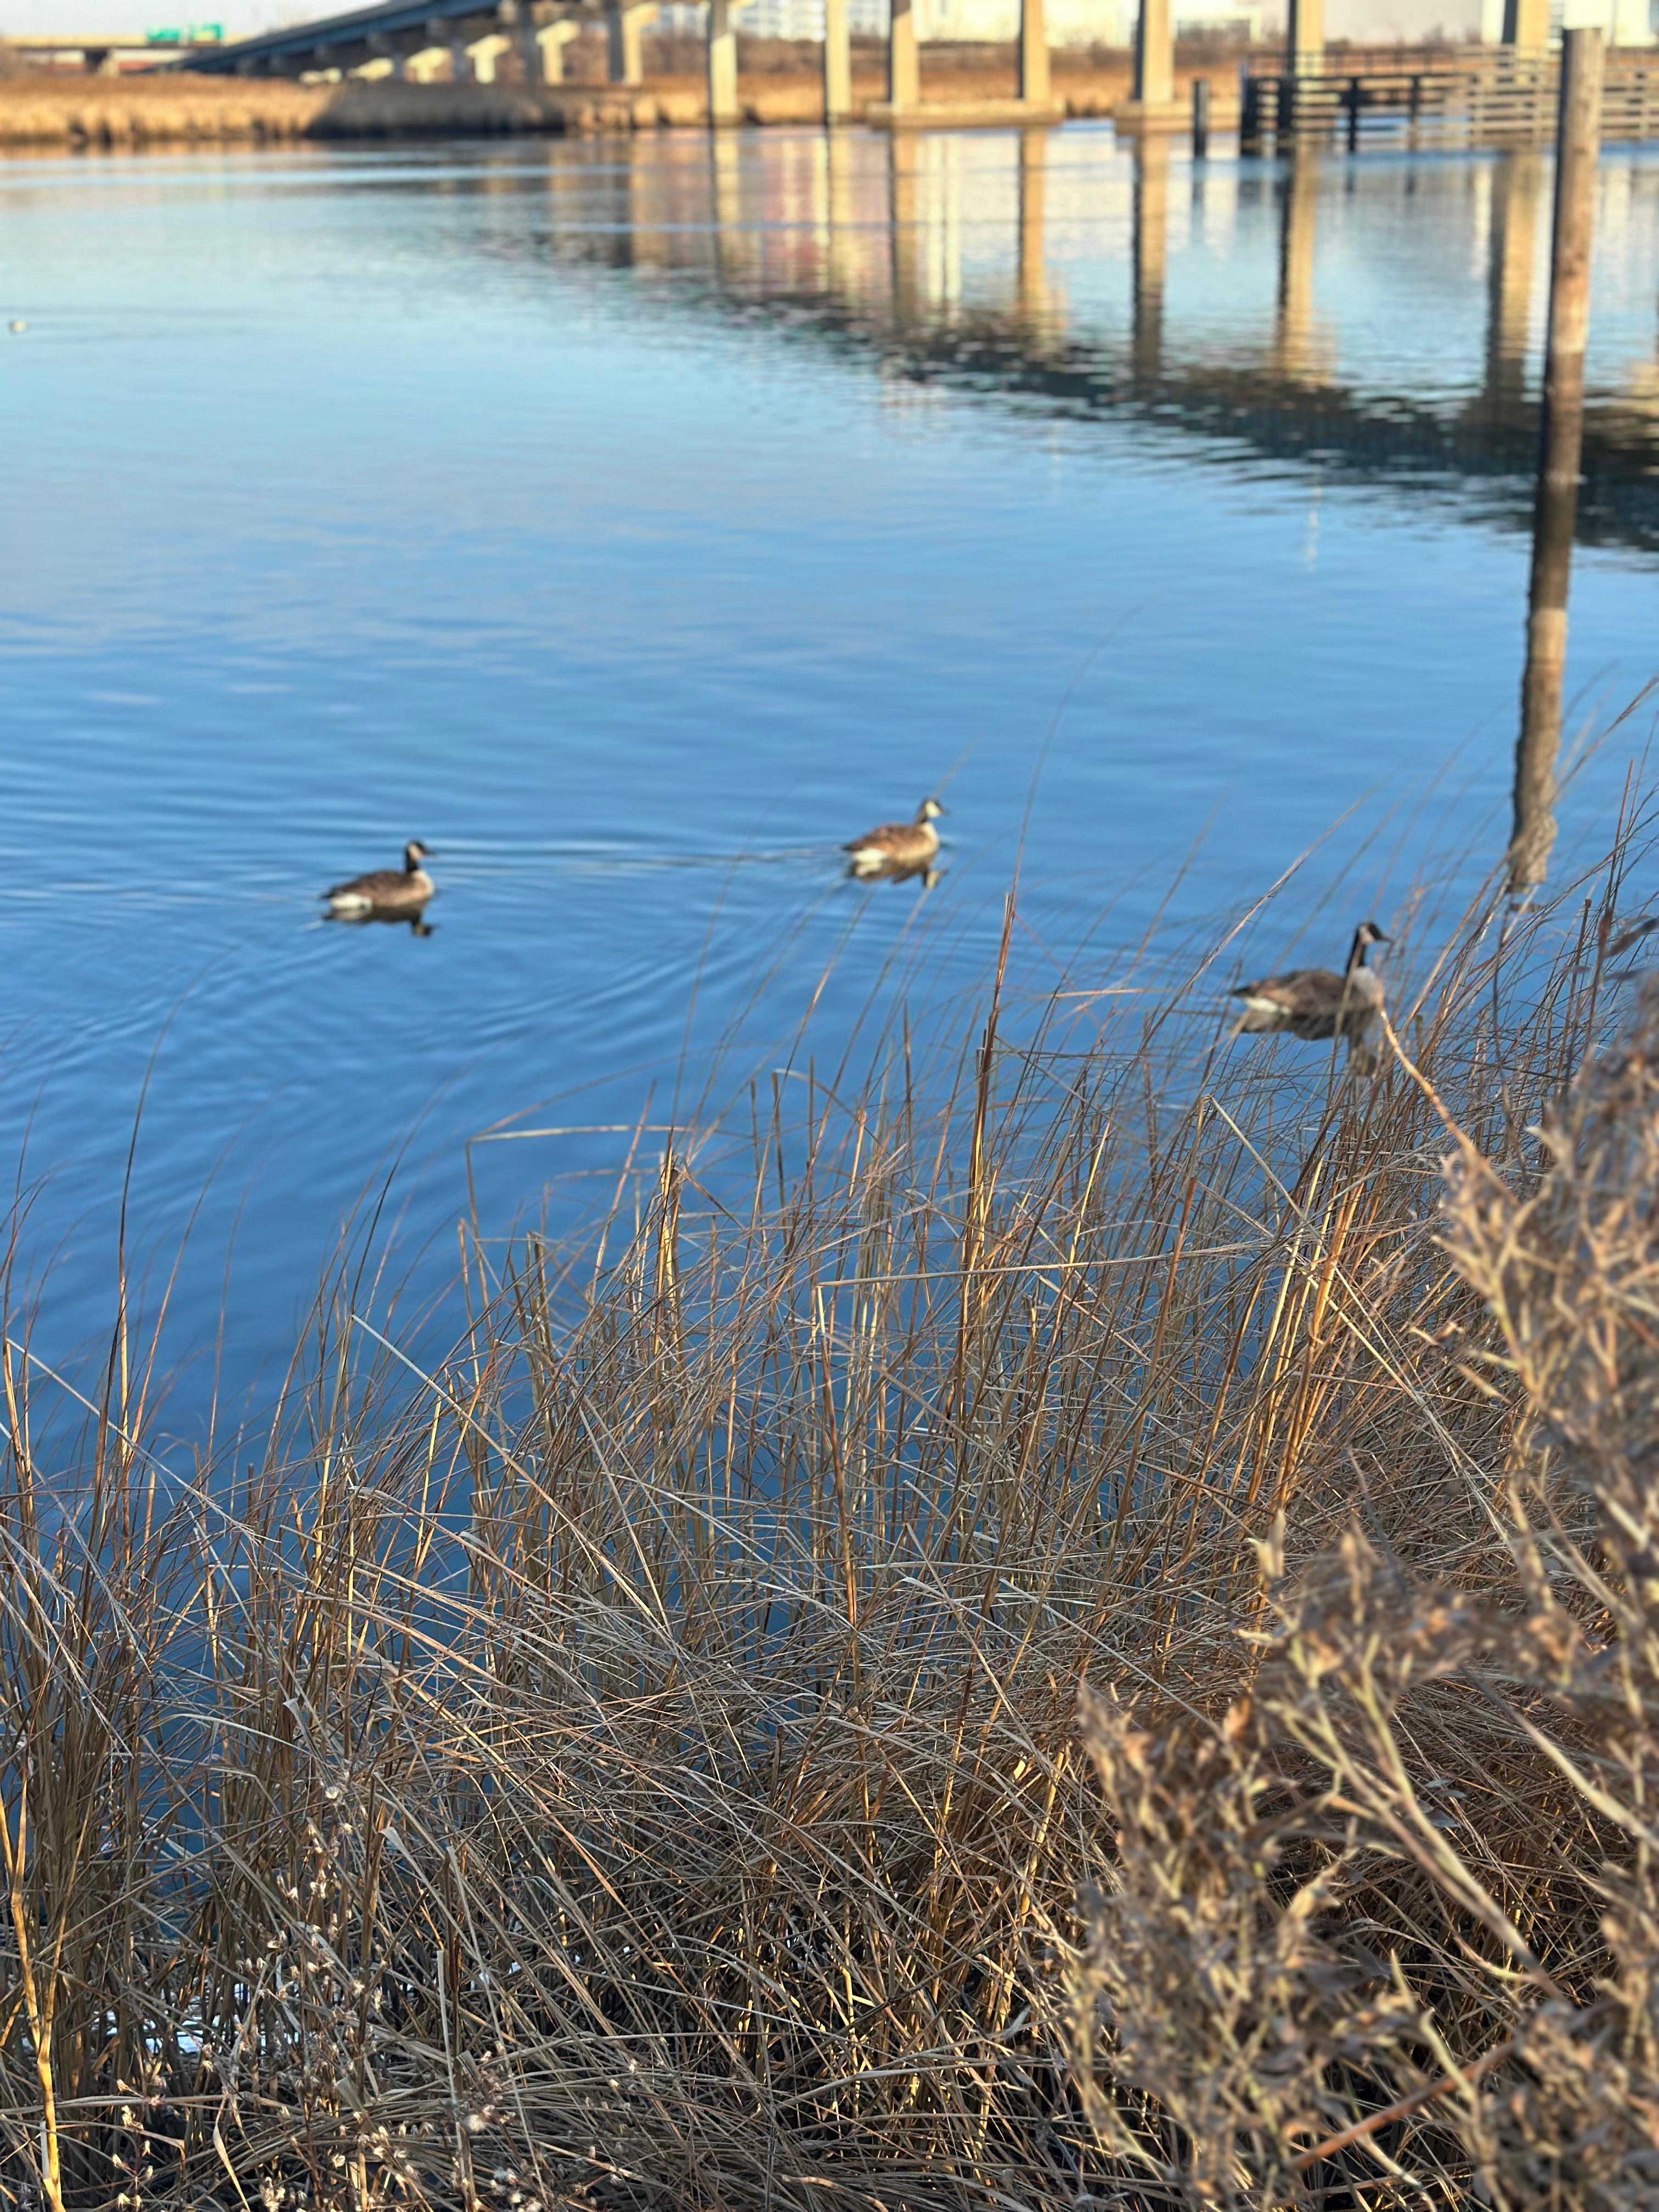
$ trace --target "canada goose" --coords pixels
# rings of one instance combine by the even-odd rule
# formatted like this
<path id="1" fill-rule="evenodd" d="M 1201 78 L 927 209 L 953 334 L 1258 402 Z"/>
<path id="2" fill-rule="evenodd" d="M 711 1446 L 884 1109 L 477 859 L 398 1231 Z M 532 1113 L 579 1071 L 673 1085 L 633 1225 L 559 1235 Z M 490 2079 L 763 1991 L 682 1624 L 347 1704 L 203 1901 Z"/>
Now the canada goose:
<path id="1" fill-rule="evenodd" d="M 404 848 L 404 868 L 374 871 L 333 886 L 322 895 L 334 915 L 346 917 L 417 912 L 433 895 L 434 884 L 421 864 L 431 855 L 419 841 L 410 841 Z"/>
<path id="2" fill-rule="evenodd" d="M 1296 969 L 1237 987 L 1231 994 L 1245 1001 L 1235 1033 L 1256 1034 L 1286 1033 L 1305 1040 L 1346 1039 L 1352 1052 L 1363 1047 L 1366 1034 L 1383 1006 L 1383 988 L 1380 976 L 1364 963 L 1370 946 L 1391 941 L 1374 921 L 1365 921 L 1356 930 L 1344 973 L 1313 969 Z"/>
<path id="3" fill-rule="evenodd" d="M 946 811 L 935 798 L 925 798 L 912 822 L 884 823 L 843 846 L 849 857 L 848 874 L 861 879 L 910 875 L 928 867 L 939 851 L 939 839 L 933 823 Z"/>

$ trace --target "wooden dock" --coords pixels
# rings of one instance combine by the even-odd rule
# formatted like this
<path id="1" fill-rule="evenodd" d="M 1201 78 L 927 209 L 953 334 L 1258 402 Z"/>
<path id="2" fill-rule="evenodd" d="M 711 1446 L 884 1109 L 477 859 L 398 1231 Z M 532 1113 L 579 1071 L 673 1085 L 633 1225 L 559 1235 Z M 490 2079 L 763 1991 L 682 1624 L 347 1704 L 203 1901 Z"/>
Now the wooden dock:
<path id="1" fill-rule="evenodd" d="M 1345 143 L 1350 151 L 1547 143 L 1555 137 L 1561 80 L 1559 58 L 1499 54 L 1470 65 L 1246 76 L 1242 83 L 1240 150 L 1257 153 L 1311 137 Z M 1608 54 L 1601 111 L 1603 140 L 1636 142 L 1659 137 L 1659 54 L 1616 50 Z"/>

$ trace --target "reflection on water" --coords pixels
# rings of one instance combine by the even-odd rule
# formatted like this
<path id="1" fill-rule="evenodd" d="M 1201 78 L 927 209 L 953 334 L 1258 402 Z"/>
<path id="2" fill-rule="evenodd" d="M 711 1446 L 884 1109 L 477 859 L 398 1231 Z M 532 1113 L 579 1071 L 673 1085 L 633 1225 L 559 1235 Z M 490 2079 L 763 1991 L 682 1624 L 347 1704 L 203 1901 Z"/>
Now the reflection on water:
<path id="1" fill-rule="evenodd" d="M 1583 267 L 1589 217 L 1581 210 L 1576 219 L 1560 183 L 1555 198 L 1551 258 L 1562 274 L 1552 279 L 1528 613 L 1520 732 L 1517 744 L 1509 878 L 1510 894 L 1523 897 L 1543 882 L 1557 830 L 1555 768 L 1560 735 L 1571 557 L 1583 433 L 1584 295 L 1567 279 L 1568 263 Z"/>
<path id="2" fill-rule="evenodd" d="M 1330 337 L 1316 320 L 1314 301 L 1315 258 L 1320 196 L 1322 150 L 1311 143 L 1300 143 L 1289 162 L 1284 182 L 1273 366 L 1289 386 L 1313 385 L 1327 380 L 1331 369 L 1333 349 Z"/>
<path id="3" fill-rule="evenodd" d="M 1045 275 L 1044 244 L 1046 168 L 1051 133 L 1048 130 L 1029 129 L 1020 132 L 1018 158 L 1018 236 L 1017 269 L 1018 306 L 1021 316 L 1037 323 L 1054 312 Z"/>
<path id="4" fill-rule="evenodd" d="M 1344 374 L 1340 327 L 1316 305 L 1320 224 L 1340 164 L 1312 142 L 1297 146 L 1272 181 L 1279 204 L 1271 341 L 1256 358 L 1235 341 L 1218 362 L 1178 353 L 1166 367 L 1164 336 L 1174 141 L 1155 133 L 1130 141 L 1130 309 L 1127 348 L 1117 357 L 1106 332 L 1072 327 L 1063 289 L 1049 282 L 1047 251 L 1052 131 L 1027 129 L 1016 139 L 1014 291 L 1004 313 L 978 299 L 964 263 L 970 197 L 993 198 L 994 167 L 981 178 L 957 141 L 897 132 L 886 143 L 886 207 L 860 189 L 860 149 L 846 131 L 807 144 L 813 159 L 799 171 L 781 164 L 782 205 L 745 209 L 739 147 L 728 138 L 715 147 L 714 266 L 719 278 L 774 298 L 791 289 L 824 313 L 847 313 L 864 342 L 901 347 L 907 373 L 918 379 L 983 374 L 992 355 L 1006 384 L 1103 411 L 1131 397 L 1168 415 L 1184 407 L 1211 429 L 1231 408 L 1238 428 L 1261 435 L 1264 402 L 1281 437 L 1303 423 L 1361 471 L 1444 460 L 1482 475 L 1511 469 L 1539 433 L 1528 368 L 1540 255 L 1547 246 L 1549 165 L 1535 147 L 1500 152 L 1454 183 L 1482 186 L 1486 313 L 1480 382 L 1462 408 L 1440 418 L 1411 391 L 1365 390 L 1366 374 Z M 1541 884 L 1554 831 L 1552 805 L 1565 665 L 1566 606 L 1584 419 L 1557 422 L 1548 455 L 1539 452 L 1510 868 L 1517 890 Z M 1659 511 L 1659 446 L 1650 363 L 1635 362 L 1624 389 L 1602 392 L 1595 409 L 1595 482 L 1609 508 L 1644 544 L 1653 544 Z M 771 258 L 770 223 L 790 214 L 789 185 L 810 195 L 816 257 L 785 269 Z M 856 246 L 874 221 L 888 232 L 887 267 Z M 633 205 L 635 254 L 650 220 L 637 195 Z M 1650 201 L 1653 171 L 1632 161 Z"/>
<path id="5" fill-rule="evenodd" d="M 1539 258 L 1540 209 L 1547 207 L 1545 157 L 1540 150 L 1529 148 L 1499 153 L 1492 167 L 1490 204 L 1486 371 L 1481 396 L 1482 410 L 1495 426 L 1527 428 L 1529 398 L 1526 373 L 1535 267 Z"/>
<path id="6" fill-rule="evenodd" d="M 779 144 L 720 138 L 712 155 L 637 141 L 605 156 L 629 181 L 626 228 L 572 227 L 553 250 L 713 278 L 733 304 L 792 302 L 885 354 L 915 381 L 994 379 L 1003 394 L 1102 415 L 1136 403 L 1205 432 L 1230 430 L 1279 453 L 1317 453 L 1364 478 L 1414 470 L 1486 481 L 1517 519 L 1528 507 L 1536 414 L 1527 368 L 1546 276 L 1549 156 L 1534 148 L 1452 161 L 1350 162 L 1309 143 L 1282 164 L 1198 165 L 1168 136 L 1126 143 L 1077 131 L 974 134 L 802 134 Z M 1659 167 L 1650 152 L 1615 150 L 1605 175 L 1600 250 L 1619 270 L 1624 330 L 1606 346 L 1587 416 L 1588 528 L 1659 545 L 1659 428 L 1652 323 L 1636 311 L 1653 251 Z M 1106 267 L 1082 240 L 1121 223 L 1127 244 L 1127 315 L 1103 294 Z M 1186 249 L 1176 343 L 1164 342 L 1172 238 Z M 1269 227 L 1275 276 L 1250 299 L 1242 283 Z M 1237 266 L 1206 300 L 1192 287 L 1194 248 L 1212 264 Z M 708 223 L 689 221 L 688 197 L 703 199 Z"/>
<path id="7" fill-rule="evenodd" d="M 890 861 L 876 866 L 859 866 L 849 865 L 846 872 L 848 878 L 866 884 L 915 883 L 921 891 L 933 890 L 943 879 L 944 872 L 931 863 Z"/>
<path id="8" fill-rule="evenodd" d="M 1142 135 L 1134 147 L 1134 273 L 1132 360 L 1137 379 L 1155 379 L 1161 370 L 1169 220 L 1168 186 L 1172 147 L 1165 136 L 1153 132 Z"/>
<path id="9" fill-rule="evenodd" d="M 329 926 L 347 928 L 378 928 L 406 929 L 410 935 L 418 939 L 428 939 L 434 933 L 436 925 L 426 920 L 423 915 L 386 912 L 366 911 L 356 913 L 329 913 L 321 918 Z"/>
<path id="10" fill-rule="evenodd" d="M 1073 129 L 961 134 L 656 132 L 623 141 L 0 164 L 10 313 L 29 327 L 3 355 L 10 505 L 31 522 L 0 544 L 10 750 L 0 894 L 11 1024 L 0 1080 L 0 1160 L 28 1141 L 41 1248 L 62 1248 L 47 1352 L 101 1320 L 128 1113 L 164 1030 L 137 1158 L 134 1218 L 163 1246 L 216 1174 L 174 1295 L 181 1334 L 210 1340 L 233 1223 L 258 1277 L 225 1332 L 228 1376 L 281 1353 L 325 1245 L 414 1128 L 423 1170 L 404 1218 L 416 1243 L 475 1201 L 485 1229 L 616 1188 L 626 1142 L 580 1131 L 679 1114 L 842 1049 L 872 993 L 965 991 L 994 959 L 1017 854 L 1027 980 L 1114 989 L 1127 946 L 1215 934 L 1281 876 L 1253 970 L 1355 908 L 1389 921 L 1415 871 L 1465 888 L 1502 854 L 1512 796 L 1541 866 L 1561 714 L 1590 678 L 1603 719 L 1653 673 L 1659 514 L 1659 159 L 1620 149 L 1605 164 L 1577 502 L 1534 495 L 1550 163 L 1547 155 L 1255 162 Z M 345 853 L 391 851 L 418 823 L 445 857 L 435 928 L 316 929 L 314 895 Z M 951 861 L 868 899 L 844 881 L 846 824 L 881 819 L 950 779 Z M 1611 750 L 1562 799 L 1553 877 L 1624 774 Z M 486 1146 L 466 1184 L 463 1140 L 553 1097 L 557 1138 Z M 1517 792 L 1514 701 L 1531 530 L 1533 620 Z M 1572 659 L 1564 660 L 1566 571 L 1577 541 Z"/>

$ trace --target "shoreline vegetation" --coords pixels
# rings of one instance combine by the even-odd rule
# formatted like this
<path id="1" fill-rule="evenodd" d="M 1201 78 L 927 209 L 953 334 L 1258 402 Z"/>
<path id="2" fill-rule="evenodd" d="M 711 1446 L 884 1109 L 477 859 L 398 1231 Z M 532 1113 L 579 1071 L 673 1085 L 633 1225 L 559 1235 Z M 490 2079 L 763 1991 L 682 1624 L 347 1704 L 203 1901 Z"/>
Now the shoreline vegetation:
<path id="1" fill-rule="evenodd" d="M 706 125 L 707 100 L 701 53 L 694 40 L 645 37 L 646 82 L 630 88 L 602 82 L 601 40 L 580 42 L 567 64 L 568 82 L 546 87 L 511 81 L 507 61 L 497 82 L 419 83 L 380 78 L 327 82 L 171 72 L 91 76 L 5 65 L 0 43 L 0 146 L 139 147 L 152 143 L 281 143 L 301 139 L 368 139 L 537 133 L 559 135 Z M 817 46 L 769 40 L 743 42 L 739 95 L 742 120 L 751 125 L 817 125 L 823 99 Z M 924 96 L 930 100 L 968 102 L 1013 97 L 1015 83 L 1012 49 L 958 45 L 924 48 Z M 1127 52 L 1057 49 L 1053 52 L 1054 94 L 1071 118 L 1105 118 L 1130 95 L 1131 59 Z M 1231 82 L 1248 50 L 1232 44 L 1218 53 L 1194 46 L 1177 57 L 1177 93 L 1184 99 L 1193 76 L 1209 73 L 1216 82 L 1215 124 L 1225 125 L 1236 106 Z M 887 95 L 884 46 L 858 40 L 854 47 L 854 122 Z"/>
<path id="2" fill-rule="evenodd" d="M 1316 1048 L 1224 1042 L 1224 937 L 1172 992 L 1072 974 L 1039 994 L 1012 982 L 1012 901 L 996 978 L 973 1008 L 895 1019 L 854 1065 L 763 1073 L 717 1127 L 638 1139 L 645 1194 L 570 1243 L 464 1233 L 453 1348 L 421 1373 L 396 1347 L 415 1337 L 362 1251 L 334 1266 L 263 1451 L 246 1437 L 182 1475 L 154 1440 L 153 1359 L 118 1326 L 83 1419 L 29 1353 L 27 1299 L 8 1284 L 0 1483 L 5 1923 L 0 1936 L 0 2197 L 15 2207 L 672 2208 L 672 2212 L 954 2212 L 954 2208 L 1638 2207 L 1659 2191 L 1659 989 L 1631 880 L 1651 859 L 1628 832 L 1611 860 L 1543 903 L 1435 924 L 1421 898 L 1390 910 L 1389 1027 L 1375 1078 Z"/>

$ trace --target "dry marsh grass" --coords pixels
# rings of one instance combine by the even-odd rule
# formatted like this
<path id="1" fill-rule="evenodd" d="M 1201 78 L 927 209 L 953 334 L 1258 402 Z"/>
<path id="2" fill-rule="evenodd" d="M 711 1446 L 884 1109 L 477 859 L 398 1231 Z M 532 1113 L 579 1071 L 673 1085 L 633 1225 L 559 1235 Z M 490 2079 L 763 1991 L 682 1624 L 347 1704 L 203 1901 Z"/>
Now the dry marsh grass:
<path id="1" fill-rule="evenodd" d="M 448 1356 L 416 1373 L 391 1313 L 343 1262 L 265 1444 L 179 1479 L 147 1443 L 149 1370 L 119 1328 L 72 1450 L 14 1291 L 1 1380 L 4 1872 L 0 2201 L 26 2206 L 924 2208 L 1651 2205 L 1659 2193 L 1658 1536 L 1654 1492 L 1659 990 L 1620 982 L 1630 845 L 1593 879 L 1523 916 L 1487 913 L 1402 955 L 1384 1072 L 1357 1086 L 1320 1053 L 1221 1044 L 1218 946 L 1169 1001 L 1073 991 L 1017 1000 L 1002 970 L 975 1012 L 921 1039 L 901 1024 L 852 1070 L 755 1085 L 723 1127 L 670 1139 L 641 1198 L 579 1242 L 464 1240 L 465 1321 Z"/>

